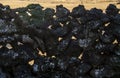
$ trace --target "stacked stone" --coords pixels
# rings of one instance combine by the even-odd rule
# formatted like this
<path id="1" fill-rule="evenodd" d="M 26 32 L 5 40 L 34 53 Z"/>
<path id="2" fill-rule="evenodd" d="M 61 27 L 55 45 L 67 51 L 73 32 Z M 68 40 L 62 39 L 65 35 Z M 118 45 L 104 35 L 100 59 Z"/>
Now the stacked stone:
<path id="1" fill-rule="evenodd" d="M 1 3 L 0 8 L 0 46 L 1 44 L 0 53 L 0 78 L 119 78 L 120 76 L 120 18 L 119 9 L 115 5 L 111 4 L 106 8 L 105 13 L 100 9 L 93 8 L 87 11 L 83 5 L 79 5 L 73 8 L 71 12 L 66 8 L 62 5 L 56 6 L 56 10 L 49 8 L 43 9 L 45 8 L 37 4 L 31 4 L 26 7 L 12 9 L 8 6 L 3 6 Z M 33 59 L 33 65 L 28 63 Z M 44 53 L 47 55 L 40 55 L 39 52 Z"/>

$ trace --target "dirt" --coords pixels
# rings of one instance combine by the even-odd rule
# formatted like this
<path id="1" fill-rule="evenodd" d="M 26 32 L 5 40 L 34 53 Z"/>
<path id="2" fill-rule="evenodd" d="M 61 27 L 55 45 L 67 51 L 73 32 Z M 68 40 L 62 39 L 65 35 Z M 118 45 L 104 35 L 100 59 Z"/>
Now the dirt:
<path id="1" fill-rule="evenodd" d="M 29 4 L 34 3 L 40 4 L 42 6 L 46 8 L 48 7 L 51 8 L 55 8 L 57 4 L 58 5 L 63 4 L 64 6 L 71 10 L 72 8 L 80 4 L 83 5 L 81 4 L 86 5 L 84 6 L 88 9 L 96 7 L 97 8 L 105 10 L 104 9 L 108 6 L 106 5 L 112 4 L 116 4 L 116 2 L 99 2 L 101 1 L 94 3 L 96 2 L 90 1 L 86 3 L 85 2 L 81 3 L 80 1 L 76 0 L 77 1 L 72 0 L 68 2 L 69 1 L 60 1 L 50 0 L 52 1 L 48 0 L 0 0 L 0 4 L 1 3 L 5 5 L 10 5 L 11 8 L 25 7 L 26 6 Z M 117 5 L 118 8 L 120 8 L 120 5 Z"/>

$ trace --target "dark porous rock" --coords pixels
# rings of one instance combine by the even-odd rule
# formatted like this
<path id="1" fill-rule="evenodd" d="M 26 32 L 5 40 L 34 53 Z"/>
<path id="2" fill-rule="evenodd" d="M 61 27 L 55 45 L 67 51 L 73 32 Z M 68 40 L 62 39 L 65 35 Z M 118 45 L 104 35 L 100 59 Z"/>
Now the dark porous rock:
<path id="1" fill-rule="evenodd" d="M 45 8 L 38 4 L 30 4 L 25 7 L 16 8 L 12 9 L 7 5 L 0 4 L 0 78 L 119 78 L 120 76 L 120 17 L 119 8 L 117 8 L 115 4 L 109 4 L 105 11 L 97 8 L 92 8 L 89 10 L 86 9 L 84 5 L 79 5 L 75 7 L 71 11 L 62 5 L 56 5 L 56 9 L 50 8 Z"/>

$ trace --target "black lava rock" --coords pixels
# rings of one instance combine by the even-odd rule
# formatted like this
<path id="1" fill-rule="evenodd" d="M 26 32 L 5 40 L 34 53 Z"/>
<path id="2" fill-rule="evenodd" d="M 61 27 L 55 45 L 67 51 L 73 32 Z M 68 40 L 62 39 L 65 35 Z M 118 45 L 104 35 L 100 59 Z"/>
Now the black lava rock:
<path id="1" fill-rule="evenodd" d="M 0 78 L 119 78 L 120 76 L 120 18 L 119 9 L 113 4 L 111 4 L 106 8 L 105 13 L 101 9 L 93 8 L 87 11 L 83 5 L 79 5 L 73 8 L 71 12 L 67 8 L 62 5 L 56 6 L 56 10 L 51 8 L 45 8 L 38 4 L 29 4 L 28 6 L 14 9 L 10 9 L 10 7 L 0 4 Z"/>

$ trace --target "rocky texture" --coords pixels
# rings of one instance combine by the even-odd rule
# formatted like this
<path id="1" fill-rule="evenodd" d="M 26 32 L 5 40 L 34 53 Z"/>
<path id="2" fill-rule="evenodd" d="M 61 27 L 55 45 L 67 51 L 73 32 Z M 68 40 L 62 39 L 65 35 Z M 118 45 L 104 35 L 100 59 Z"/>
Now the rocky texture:
<path id="1" fill-rule="evenodd" d="M 0 78 L 119 78 L 120 76 L 120 18 L 119 9 L 115 5 L 111 4 L 106 8 L 105 13 L 100 9 L 93 8 L 87 11 L 83 5 L 79 5 L 73 8 L 71 12 L 66 8 L 62 5 L 56 6 L 56 10 L 49 8 L 43 9 L 45 8 L 37 4 L 31 4 L 25 7 L 13 9 L 9 9 L 11 7 L 0 4 L 0 46 L 1 44 L 0 51 Z M 39 52 L 44 53 L 47 55 L 40 55 Z M 32 64 L 29 63 L 33 60 Z"/>

